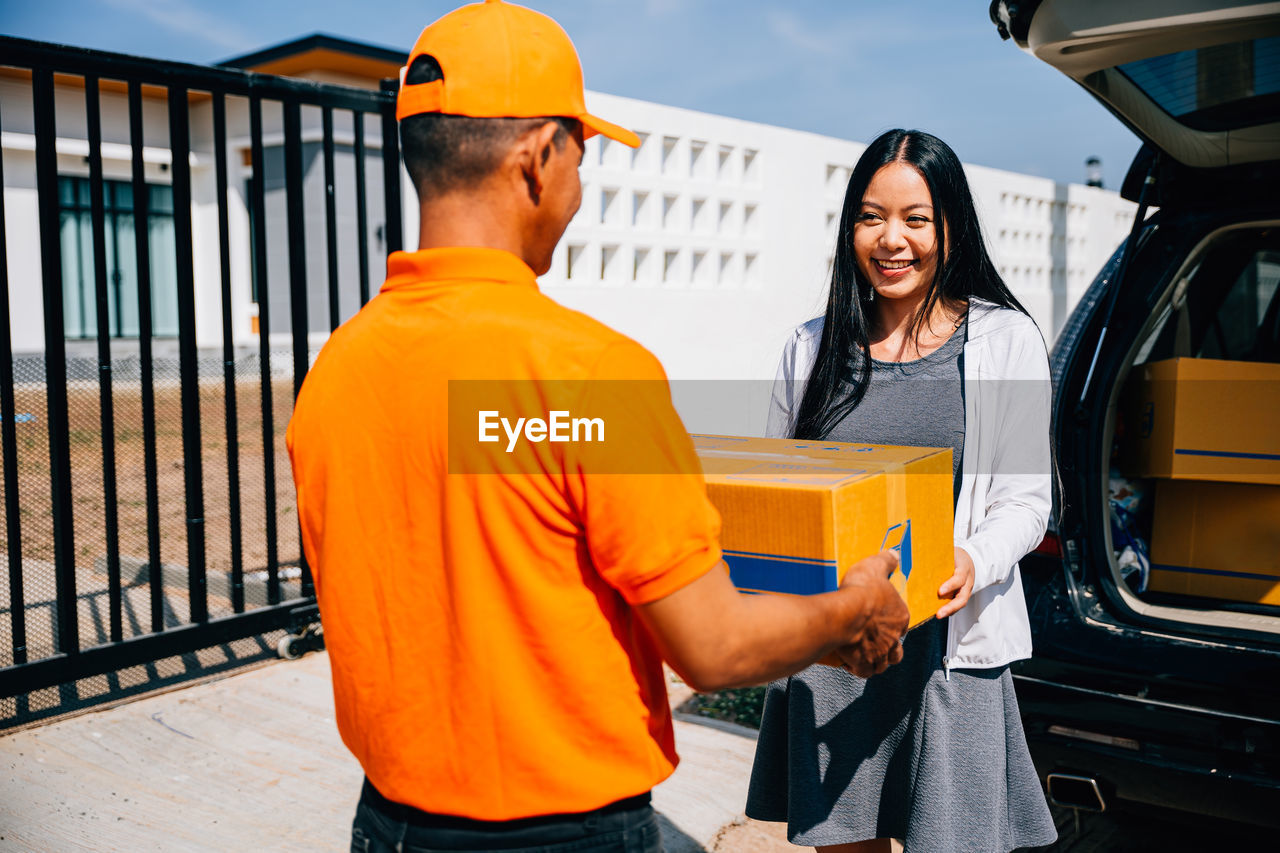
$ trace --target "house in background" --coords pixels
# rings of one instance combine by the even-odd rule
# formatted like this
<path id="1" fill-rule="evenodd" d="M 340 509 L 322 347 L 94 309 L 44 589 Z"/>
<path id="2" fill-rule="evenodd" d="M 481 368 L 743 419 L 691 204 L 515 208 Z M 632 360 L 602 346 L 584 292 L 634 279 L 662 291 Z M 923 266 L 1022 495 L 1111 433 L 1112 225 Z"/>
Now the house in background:
<path id="1" fill-rule="evenodd" d="M 588 91 L 588 108 L 638 132 L 644 144 L 636 151 L 597 136 L 589 141 L 582 169 L 584 199 L 541 282 L 547 294 L 634 337 L 657 354 L 673 379 L 771 379 L 784 338 L 796 324 L 821 312 L 842 200 L 850 170 L 864 144 Z M 1128 232 L 1134 207 L 1112 191 L 969 165 L 970 177 L 993 258 L 1012 289 L 1051 341 L 1096 271 Z M 270 299 L 271 334 L 285 348 L 290 329 L 283 134 L 279 105 L 264 107 L 264 161 L 257 169 L 250 156 L 247 101 L 227 98 L 232 327 L 236 345 L 257 349 L 259 302 Z M 43 345 L 30 74 L 0 65 L 0 115 L 14 351 L 39 353 Z M 95 338 L 84 83 L 61 77 L 57 82 L 57 125 L 66 337 L 71 341 Z M 138 332 L 133 263 L 129 131 L 124 86 L 101 81 L 112 334 L 123 349 Z M 190 97 L 197 338 L 202 348 L 221 344 L 221 313 L 212 122 L 209 97 L 193 90 Z M 226 61 L 229 67 L 372 89 L 399 73 L 404 53 L 319 34 Z M 177 334 L 166 100 L 143 87 L 155 336 Z M 330 321 L 320 109 L 303 107 L 301 133 L 309 329 L 315 349 L 327 335 Z M 338 318 L 347 319 L 360 305 L 355 194 L 356 144 L 353 112 L 334 110 Z M 367 286 L 373 294 L 382 281 L 385 250 L 380 121 L 365 117 Z M 266 196 L 267 282 L 254 281 L 248 193 L 260 178 Z M 417 212 L 413 190 L 401 169 L 403 232 L 408 249 L 417 244 Z"/>
<path id="2" fill-rule="evenodd" d="M 232 330 L 236 346 L 257 350 L 259 299 L 271 299 L 271 334 L 287 350 L 290 326 L 283 115 L 279 101 L 263 101 L 263 164 L 256 171 L 251 155 L 247 98 L 227 97 L 228 202 Z M 3 150 L 4 192 L 12 335 L 15 354 L 43 352 L 44 337 L 31 72 L 4 66 L 0 57 L 0 146 Z M 89 192 L 89 149 L 83 77 L 55 74 L 56 138 L 65 334 L 70 358 L 93 352 L 97 334 Z M 127 354 L 138 332 L 131 162 L 132 153 L 126 85 L 103 77 L 100 90 L 108 292 L 113 349 Z M 167 94 L 162 88 L 141 87 L 145 173 L 149 202 L 148 233 L 152 295 L 152 330 L 160 355 L 177 335 L 176 261 Z M 193 89 L 188 94 L 194 268 L 197 340 L 202 349 L 221 346 L 221 268 L 219 255 L 211 96 Z M 321 341 L 329 329 L 321 109 L 302 107 L 303 203 L 310 330 Z M 359 281 L 355 191 L 355 112 L 334 109 L 337 268 L 342 282 Z M 313 51 L 311 43 L 334 41 L 316 36 L 278 49 L 309 60 L 305 73 L 341 76 L 344 83 L 376 88 L 382 76 L 396 76 L 400 65 L 385 50 L 343 42 L 343 50 Z M 364 115 L 367 280 L 373 293 L 382 281 L 386 248 L 382 185 L 381 124 L 376 115 Z M 250 190 L 259 176 L 263 182 L 268 251 L 266 284 L 255 279 L 251 245 Z M 359 309 L 359 287 L 340 288 L 339 313 L 343 320 Z"/>

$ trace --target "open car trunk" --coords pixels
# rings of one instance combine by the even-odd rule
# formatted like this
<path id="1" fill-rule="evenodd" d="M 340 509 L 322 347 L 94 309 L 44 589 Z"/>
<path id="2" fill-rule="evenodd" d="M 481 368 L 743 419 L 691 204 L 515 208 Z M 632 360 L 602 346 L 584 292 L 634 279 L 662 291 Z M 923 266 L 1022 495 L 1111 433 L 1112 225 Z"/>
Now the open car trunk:
<path id="1" fill-rule="evenodd" d="M 1098 459 L 1105 511 L 1092 517 L 1108 521 L 1090 534 L 1107 540 L 1114 588 L 1130 609 L 1143 616 L 1226 630 L 1280 634 L 1280 219 L 1233 222 L 1205 234 L 1178 265 L 1152 303 L 1152 311 L 1125 348 L 1107 399 L 1107 415 L 1101 445 L 1108 458 Z"/>
<path id="2" fill-rule="evenodd" d="M 1060 488 L 1054 533 L 1021 563 L 1037 654 L 1012 666 L 1028 744 L 1052 795 L 1056 779 L 1093 785 L 1094 801 L 1060 789 L 1067 805 L 1148 815 L 1168 809 L 1266 827 L 1279 826 L 1280 696 L 1274 675 L 1280 662 L 1280 193 L 1280 3 L 1221 2 L 1217 0 L 995 0 L 991 15 L 1008 38 L 1077 81 L 1145 140 L 1121 192 L 1139 208 L 1132 233 L 1087 289 L 1055 344 L 1053 434 Z"/>
<path id="3" fill-rule="evenodd" d="M 1070 438 L 1072 462 L 1087 475 L 1073 498 L 1094 501 L 1071 526 L 1118 610 L 1148 625 L 1192 624 L 1220 636 L 1280 637 L 1280 293 L 1280 3 L 1231 0 L 1131 0 L 1127 3 L 1056 0 L 994 0 L 990 12 L 1002 35 L 1077 82 L 1146 142 L 1124 183 L 1123 196 L 1160 212 L 1132 237 L 1087 313 L 1098 339 L 1071 342 L 1074 421 L 1058 420 L 1058 433 L 1084 427 L 1090 434 Z"/>

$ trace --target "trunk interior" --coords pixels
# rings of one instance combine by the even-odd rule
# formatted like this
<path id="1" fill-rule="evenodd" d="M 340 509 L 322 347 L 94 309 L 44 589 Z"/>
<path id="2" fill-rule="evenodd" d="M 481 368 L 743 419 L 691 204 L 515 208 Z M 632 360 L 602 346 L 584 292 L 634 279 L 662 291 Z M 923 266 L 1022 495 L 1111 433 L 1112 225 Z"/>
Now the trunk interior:
<path id="1" fill-rule="evenodd" d="M 1118 380 L 1110 389 L 1102 447 L 1110 449 L 1110 458 L 1100 460 L 1105 541 L 1114 583 L 1125 605 L 1141 616 L 1213 629 L 1280 636 L 1280 221 L 1267 219 L 1222 226 L 1201 238 L 1164 287 L 1146 321 L 1124 353 Z"/>

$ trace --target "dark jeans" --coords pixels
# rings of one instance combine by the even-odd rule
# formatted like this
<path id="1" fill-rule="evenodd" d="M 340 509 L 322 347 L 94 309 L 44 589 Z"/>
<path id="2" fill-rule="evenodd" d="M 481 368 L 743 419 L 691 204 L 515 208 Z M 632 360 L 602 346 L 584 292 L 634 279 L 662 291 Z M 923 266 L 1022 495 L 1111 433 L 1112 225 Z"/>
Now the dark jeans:
<path id="1" fill-rule="evenodd" d="M 353 824 L 351 853 L 452 853 L 456 851 L 503 851 L 507 853 L 661 853 L 662 845 L 659 826 L 647 794 L 618 802 L 594 811 L 493 822 L 430 814 L 387 800 L 366 779 Z"/>

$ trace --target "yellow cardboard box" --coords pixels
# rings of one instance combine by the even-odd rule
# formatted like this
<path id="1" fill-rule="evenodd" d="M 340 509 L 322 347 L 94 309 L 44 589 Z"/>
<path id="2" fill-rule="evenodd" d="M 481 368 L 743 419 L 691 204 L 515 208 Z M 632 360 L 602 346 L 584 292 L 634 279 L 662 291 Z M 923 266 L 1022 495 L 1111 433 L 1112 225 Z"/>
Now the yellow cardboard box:
<path id="1" fill-rule="evenodd" d="M 1122 472 L 1130 476 L 1280 485 L 1280 365 L 1207 359 L 1177 358 L 1145 364 L 1125 392 Z"/>
<path id="2" fill-rule="evenodd" d="M 944 602 L 937 597 L 938 586 L 954 573 L 952 451 L 945 449 L 703 435 L 693 435 L 711 499 L 723 516 L 722 546 L 734 585 L 743 591 L 808 595 L 836 589 L 850 565 L 887 547 L 898 552 L 902 562 L 893 579 L 909 606 L 911 628 L 934 616 Z"/>
<path id="3" fill-rule="evenodd" d="M 1280 487 L 1245 484 L 1162 480 L 1157 484 L 1148 590 L 1259 604 L 1280 604 Z"/>

